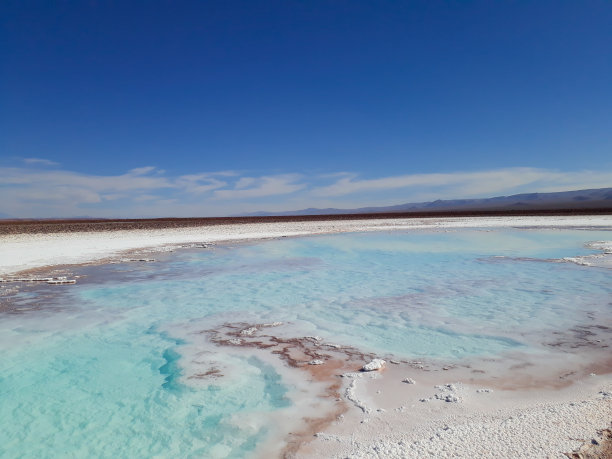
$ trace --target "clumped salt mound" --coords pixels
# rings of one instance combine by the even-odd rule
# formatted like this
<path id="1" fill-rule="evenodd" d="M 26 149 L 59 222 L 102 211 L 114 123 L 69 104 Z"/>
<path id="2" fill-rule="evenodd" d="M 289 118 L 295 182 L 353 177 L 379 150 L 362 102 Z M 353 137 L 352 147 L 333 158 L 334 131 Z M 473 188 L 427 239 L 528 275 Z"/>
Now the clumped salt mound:
<path id="1" fill-rule="evenodd" d="M 385 366 L 386 362 L 385 360 L 381 359 L 375 359 L 370 362 L 362 367 L 361 371 L 367 372 L 372 371 L 376 371 L 381 369 Z"/>
<path id="2" fill-rule="evenodd" d="M 612 241 L 593 241 L 585 244 L 585 247 L 595 250 L 598 250 L 602 253 L 570 257 L 565 257 L 560 260 L 574 263 L 583 266 L 608 268 L 612 269 Z"/>
<path id="3" fill-rule="evenodd" d="M 586 244 L 587 247 L 590 248 L 597 250 L 601 250 L 604 254 L 612 254 L 612 241 L 594 241 Z"/>

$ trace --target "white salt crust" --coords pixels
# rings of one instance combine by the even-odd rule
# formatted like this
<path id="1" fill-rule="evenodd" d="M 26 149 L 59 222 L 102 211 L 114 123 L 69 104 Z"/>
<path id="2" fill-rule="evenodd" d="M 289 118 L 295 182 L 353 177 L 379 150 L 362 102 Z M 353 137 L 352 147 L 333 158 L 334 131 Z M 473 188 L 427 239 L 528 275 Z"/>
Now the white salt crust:
<path id="1" fill-rule="evenodd" d="M 316 434 L 311 442 L 304 444 L 296 456 L 298 458 L 458 458 L 561 458 L 597 437 L 597 432 L 612 425 L 612 375 L 591 375 L 566 387 L 545 387 L 510 390 L 491 389 L 481 385 L 461 382 L 470 378 L 469 368 L 446 371 L 425 371 L 401 365 L 397 367 L 388 367 L 382 372 L 344 374 L 344 397 L 349 403 L 350 409 L 324 431 Z M 406 384 L 404 376 L 407 372 L 413 377 L 409 380 L 417 384 Z"/>
<path id="2" fill-rule="evenodd" d="M 609 394 L 612 387 L 612 380 L 608 379 L 604 390 L 592 389 L 589 396 L 576 390 L 569 391 L 575 396 L 563 401 L 546 401 L 546 392 L 539 401 L 531 401 L 527 407 L 518 394 L 495 398 L 493 394 L 487 396 L 493 409 L 483 410 L 470 406 L 451 406 L 446 402 L 438 400 L 427 405 L 427 410 L 410 408 L 393 412 L 382 409 L 375 410 L 371 407 L 359 407 L 366 416 L 357 426 L 339 428 L 347 415 L 328 432 L 315 435 L 315 439 L 298 453 L 297 458 L 323 457 L 334 458 L 495 458 L 509 457 L 516 458 L 567 458 L 564 454 L 574 451 L 583 443 L 595 438 L 597 431 L 612 426 L 612 398 Z M 433 403 L 441 404 L 431 409 Z M 516 399 L 514 403 L 509 403 L 512 398 Z M 415 423 L 416 415 L 420 419 Z"/>

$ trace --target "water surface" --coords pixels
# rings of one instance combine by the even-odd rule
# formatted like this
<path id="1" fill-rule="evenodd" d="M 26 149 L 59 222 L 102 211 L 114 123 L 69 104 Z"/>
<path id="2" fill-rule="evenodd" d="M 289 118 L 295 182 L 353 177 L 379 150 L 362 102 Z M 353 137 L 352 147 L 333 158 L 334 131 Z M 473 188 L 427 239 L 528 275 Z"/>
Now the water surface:
<path id="1" fill-rule="evenodd" d="M 610 232 L 558 230 L 462 230 L 433 232 L 361 233 L 279 240 L 178 252 L 155 263 L 130 263 L 82 269 L 87 276 L 74 286 L 54 287 L 53 296 L 41 299 L 40 290 L 21 291 L 19 303 L 36 305 L 37 310 L 0 316 L 0 400 L 0 457 L 245 457 L 270 437 L 275 425 L 295 416 L 294 411 L 302 396 L 294 383 L 262 356 L 204 344 L 193 332 L 230 322 L 260 323 L 283 322 L 278 332 L 290 336 L 316 335 L 328 342 L 354 346 L 364 351 L 407 358 L 441 359 L 450 363 L 477 356 L 500 356 L 517 351 L 539 353 L 558 352 L 545 343 L 553 332 L 611 320 L 612 271 L 550 260 L 591 253 L 583 244 L 588 241 L 610 239 Z M 214 363 L 224 366 L 224 377 L 202 380 L 189 377 Z"/>

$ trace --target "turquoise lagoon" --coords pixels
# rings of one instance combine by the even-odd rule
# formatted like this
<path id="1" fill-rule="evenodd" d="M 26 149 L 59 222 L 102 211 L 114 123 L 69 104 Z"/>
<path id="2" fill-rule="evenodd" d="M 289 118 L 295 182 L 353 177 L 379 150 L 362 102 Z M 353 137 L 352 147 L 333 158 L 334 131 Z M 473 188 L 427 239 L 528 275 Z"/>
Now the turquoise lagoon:
<path id="1" fill-rule="evenodd" d="M 82 268 L 83 277 L 77 285 L 20 291 L 12 300 L 21 309 L 0 315 L 0 457 L 246 457 L 273 437 L 277 427 L 296 415 L 301 396 L 294 381 L 279 368 L 257 353 L 239 352 L 205 343 L 196 331 L 236 322 L 251 324 L 284 322 L 277 332 L 296 337 L 317 335 L 329 342 L 350 345 L 368 352 L 449 362 L 520 352 L 548 353 L 561 352 L 545 344 L 552 333 L 611 320 L 612 271 L 553 261 L 559 258 L 594 253 L 583 246 L 586 241 L 609 240 L 611 232 L 576 230 L 507 230 L 363 233 L 284 239 L 199 250 L 184 250 L 165 256 L 156 263 L 130 263 Z M 195 384 L 187 377 L 195 371 L 190 365 L 199 359 L 205 369 L 207 362 L 224 362 L 225 376 L 211 382 Z"/>

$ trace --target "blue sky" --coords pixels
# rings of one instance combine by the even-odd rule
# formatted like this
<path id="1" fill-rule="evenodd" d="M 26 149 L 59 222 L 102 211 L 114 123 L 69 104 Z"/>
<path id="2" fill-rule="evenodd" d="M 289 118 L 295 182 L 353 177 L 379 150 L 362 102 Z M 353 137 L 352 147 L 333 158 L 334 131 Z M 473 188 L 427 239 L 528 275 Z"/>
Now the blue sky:
<path id="1" fill-rule="evenodd" d="M 0 216 L 29 217 L 94 216 L 122 217 L 227 215 L 260 210 L 278 211 L 314 207 L 355 207 L 447 198 L 463 198 L 612 186 L 612 3 L 605 1 L 480 1 L 248 1 L 46 2 L 6 0 L 0 7 L 1 41 L 0 108 Z"/>

